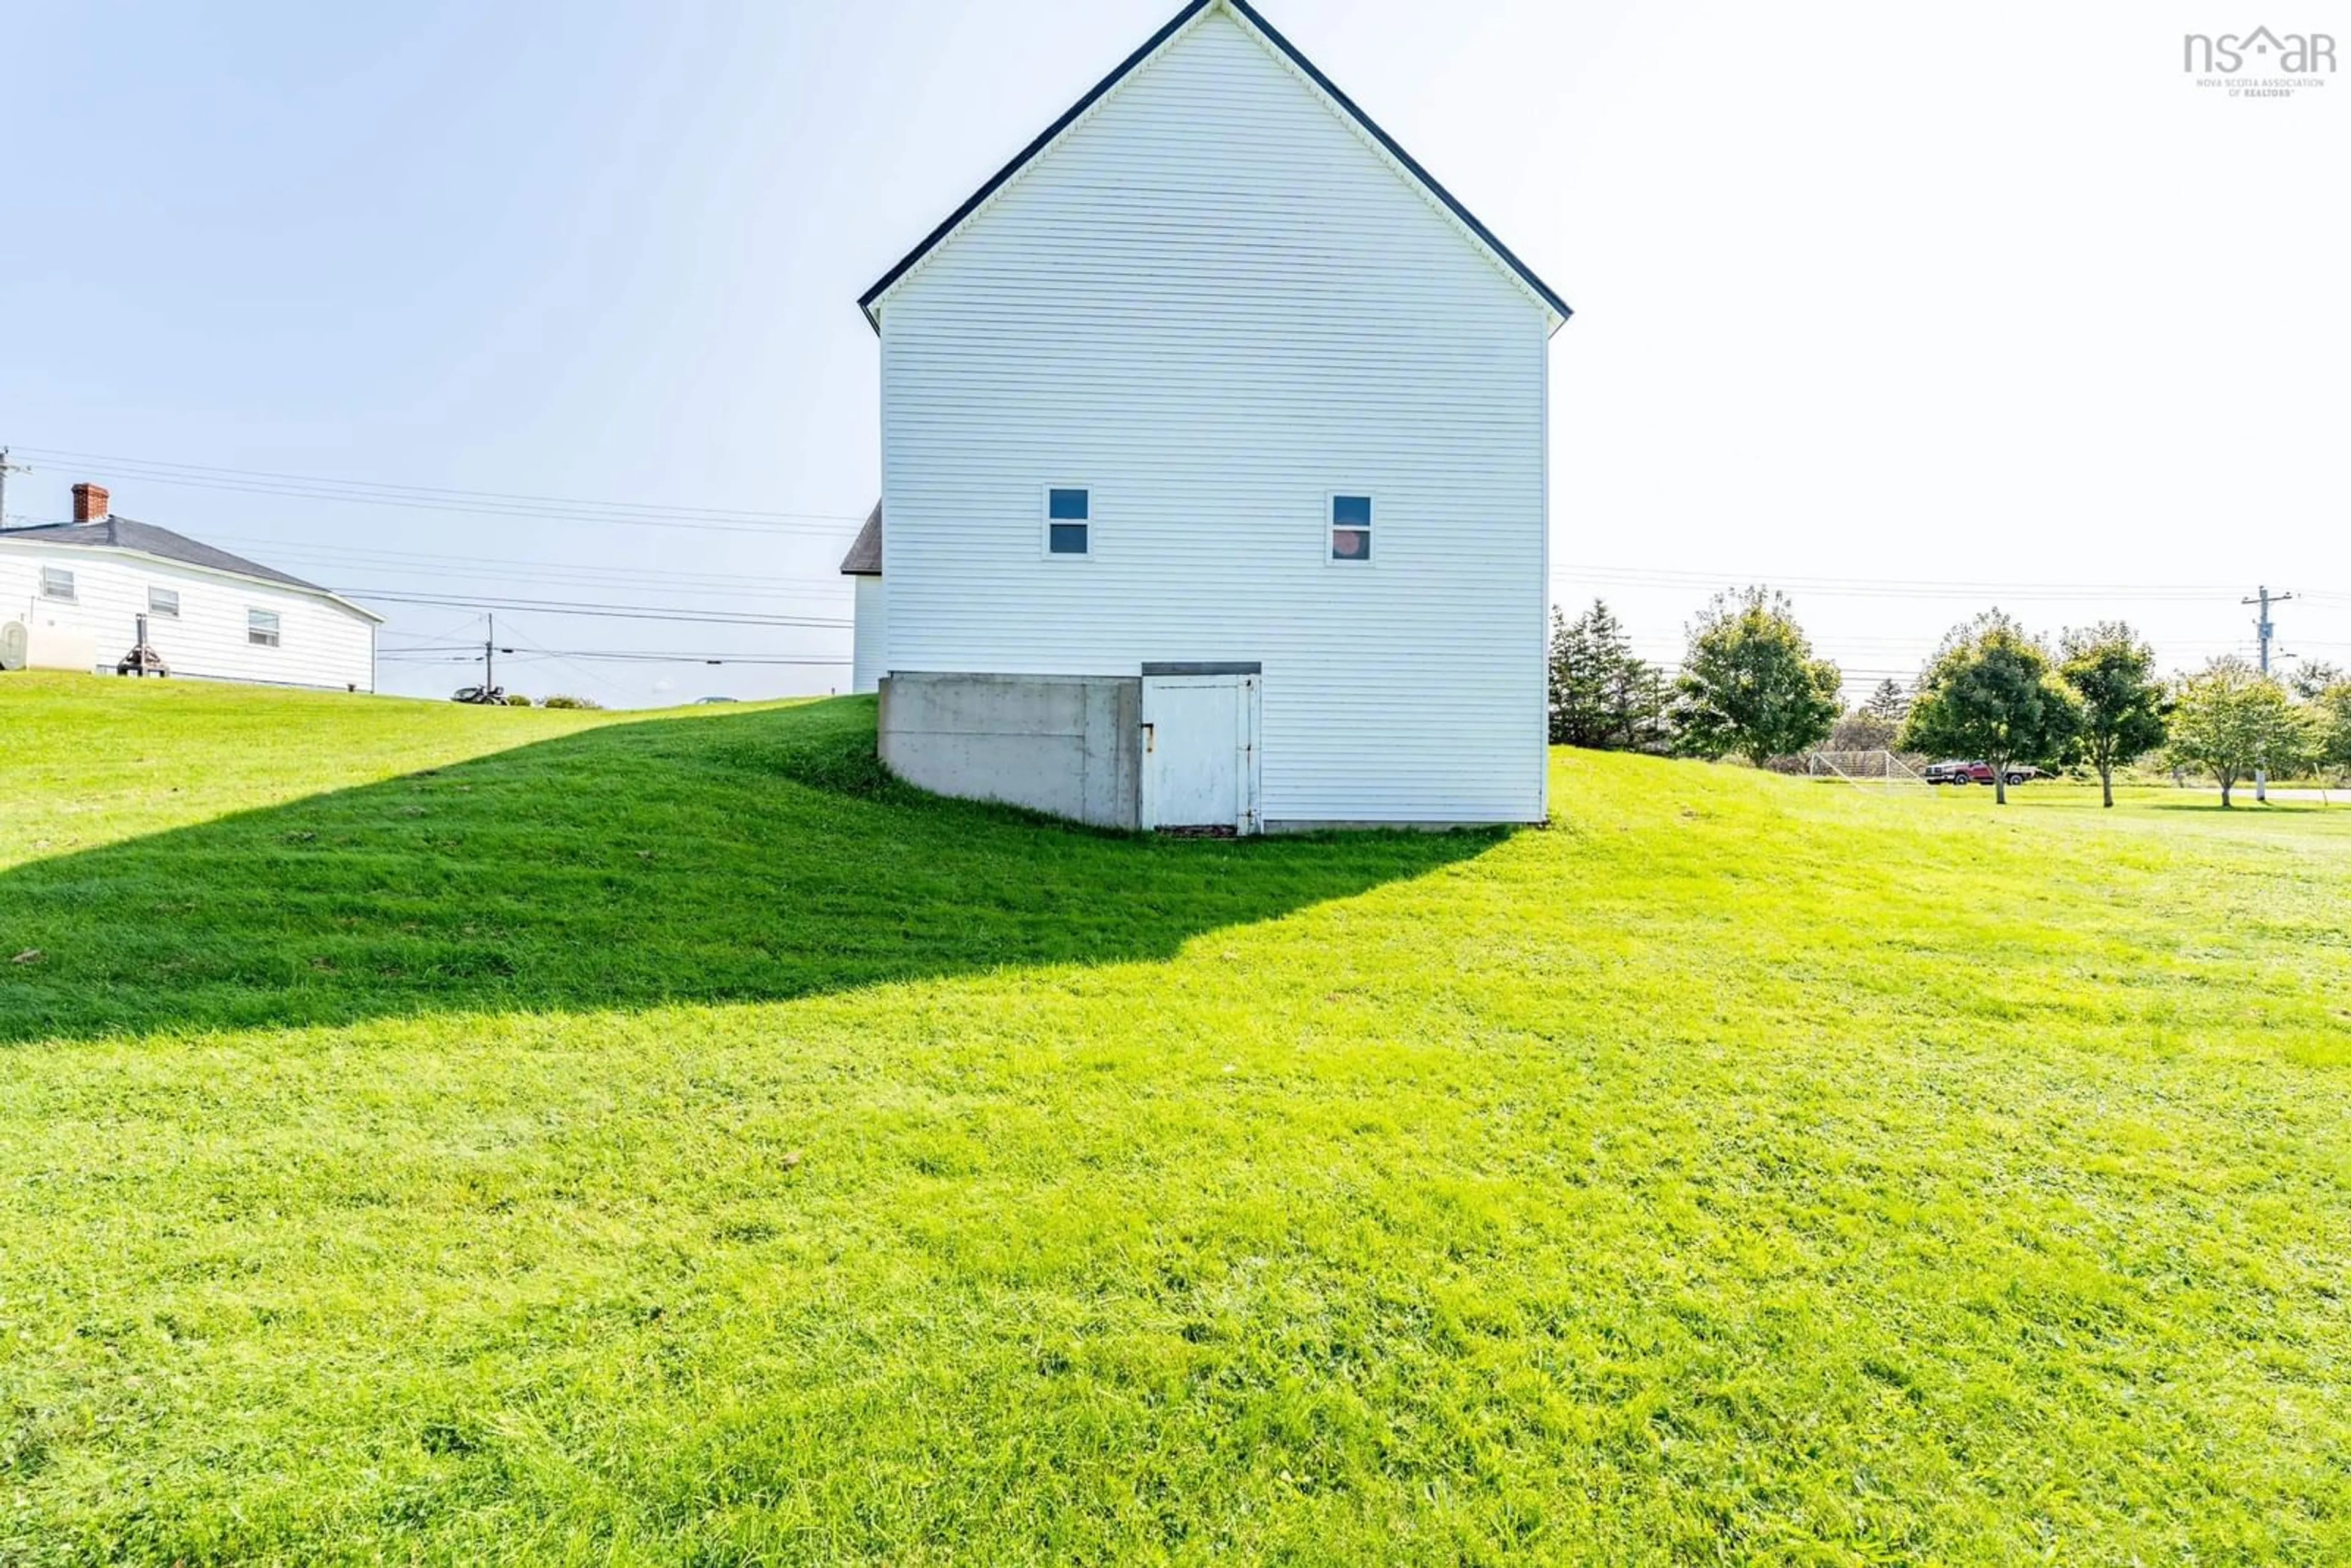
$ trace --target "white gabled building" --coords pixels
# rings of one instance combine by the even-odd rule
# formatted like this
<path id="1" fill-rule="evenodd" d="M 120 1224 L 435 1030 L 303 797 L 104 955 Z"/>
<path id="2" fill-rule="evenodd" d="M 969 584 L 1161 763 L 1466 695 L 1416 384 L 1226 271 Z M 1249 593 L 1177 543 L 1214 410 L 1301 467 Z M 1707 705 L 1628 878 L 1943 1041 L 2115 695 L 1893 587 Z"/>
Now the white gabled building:
<path id="1" fill-rule="evenodd" d="M 1194 0 L 874 285 L 861 303 L 880 337 L 883 498 L 844 570 L 858 575 L 856 683 L 883 685 L 883 756 L 910 781 L 1111 824 L 1255 831 L 1328 824 L 1529 822 L 1546 815 L 1546 341 L 1569 313 L 1555 295 L 1243 0 Z"/>
<path id="2" fill-rule="evenodd" d="M 139 616 L 147 617 L 148 642 L 174 676 L 370 692 L 376 690 L 375 633 L 383 618 L 320 587 L 162 528 L 111 515 L 105 488 L 82 483 L 74 486 L 75 521 L 0 531 L 0 664 L 112 671 L 135 644 Z"/>

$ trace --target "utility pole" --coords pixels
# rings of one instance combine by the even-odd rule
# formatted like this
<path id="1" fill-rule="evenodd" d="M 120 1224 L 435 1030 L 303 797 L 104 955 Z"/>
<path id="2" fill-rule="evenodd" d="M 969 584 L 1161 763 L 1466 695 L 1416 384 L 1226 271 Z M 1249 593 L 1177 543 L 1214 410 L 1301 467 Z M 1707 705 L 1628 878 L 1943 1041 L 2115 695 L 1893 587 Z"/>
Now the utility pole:
<path id="1" fill-rule="evenodd" d="M 2271 618 L 2272 604 L 2292 600 L 2295 596 L 2289 592 L 2274 594 L 2264 585 L 2258 588 L 2256 596 L 2241 599 L 2241 603 L 2259 606 L 2256 626 L 2259 653 L 2259 670 L 2263 676 L 2269 675 L 2271 668 L 2271 644 L 2275 632 Z M 2257 764 L 2255 774 L 2256 801 L 2266 801 L 2266 768 Z"/>
<path id="2" fill-rule="evenodd" d="M 485 652 L 486 669 L 484 689 L 486 695 L 495 687 L 495 614 L 489 614 L 486 616 L 486 624 Z M 2266 657 L 2264 653 L 2264 669 L 2266 669 Z"/>
<path id="3" fill-rule="evenodd" d="M 7 528 L 5 506 L 5 491 L 7 476 L 13 472 L 31 472 L 30 466 L 11 463 L 9 448 L 0 446 L 0 531 Z"/>

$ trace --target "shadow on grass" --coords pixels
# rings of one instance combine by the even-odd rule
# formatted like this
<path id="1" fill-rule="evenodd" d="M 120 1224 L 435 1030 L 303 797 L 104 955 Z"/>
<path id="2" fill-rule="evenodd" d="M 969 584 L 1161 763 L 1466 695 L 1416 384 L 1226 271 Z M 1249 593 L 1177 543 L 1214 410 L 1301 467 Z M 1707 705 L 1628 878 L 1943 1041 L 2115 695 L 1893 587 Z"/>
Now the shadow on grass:
<path id="1" fill-rule="evenodd" d="M 310 1024 L 455 1010 L 572 1009 L 674 1001 L 785 998 L 883 981 L 1026 965 L 1166 958 L 1193 936 L 1350 895 L 1481 853 L 1497 833 L 1367 834 L 1306 840 L 1165 841 L 1089 832 L 995 808 L 928 797 L 891 781 L 872 758 L 871 698 L 753 713 L 613 726 L 463 763 L 0 872 L 0 954 L 38 948 L 38 960 L 0 966 L 0 1040 L 21 1041 L 120 1032 Z"/>

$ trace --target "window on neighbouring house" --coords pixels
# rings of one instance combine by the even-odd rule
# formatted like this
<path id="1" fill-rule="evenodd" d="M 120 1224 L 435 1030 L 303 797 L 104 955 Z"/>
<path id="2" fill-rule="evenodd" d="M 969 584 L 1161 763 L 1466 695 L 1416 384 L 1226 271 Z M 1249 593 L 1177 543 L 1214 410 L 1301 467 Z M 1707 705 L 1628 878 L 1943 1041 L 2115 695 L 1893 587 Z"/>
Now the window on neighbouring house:
<path id="1" fill-rule="evenodd" d="M 1081 487 L 1050 487 L 1047 492 L 1047 551 L 1052 555 L 1082 556 L 1090 554 L 1090 491 Z"/>
<path id="2" fill-rule="evenodd" d="M 178 591 L 151 587 L 148 596 L 150 614 L 178 619 L 180 612 L 180 598 Z"/>
<path id="3" fill-rule="evenodd" d="M 255 645 L 276 647 L 280 645 L 280 621 L 278 613 L 256 609 L 248 611 L 248 643 Z"/>
<path id="4" fill-rule="evenodd" d="M 1333 495 L 1331 499 L 1330 559 L 1334 561 L 1369 561 L 1372 556 L 1373 502 L 1371 497 L 1359 495 Z"/>
<path id="5" fill-rule="evenodd" d="M 69 569 L 45 567 L 40 569 L 39 585 L 41 597 L 48 599 L 73 601 L 78 599 L 74 572 Z"/>

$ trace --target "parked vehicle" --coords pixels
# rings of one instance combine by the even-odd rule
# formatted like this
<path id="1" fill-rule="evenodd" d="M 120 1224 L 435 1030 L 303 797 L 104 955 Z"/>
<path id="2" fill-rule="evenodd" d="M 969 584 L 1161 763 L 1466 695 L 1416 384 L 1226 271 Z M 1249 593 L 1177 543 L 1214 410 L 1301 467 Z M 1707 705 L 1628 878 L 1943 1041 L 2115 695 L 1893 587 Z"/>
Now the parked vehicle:
<path id="1" fill-rule="evenodd" d="M 1995 782 L 1995 770 L 1984 760 L 1949 759 L 1929 764 L 1922 776 L 1928 785 L 1947 784 L 1962 786 L 1971 783 L 1990 785 Z M 2005 782 L 2011 786 L 2018 786 L 2042 776 L 2041 770 L 2031 765 L 2011 764 L 2005 773 Z"/>
<path id="2" fill-rule="evenodd" d="M 475 686 L 462 687 L 454 695 L 452 700 L 461 703 L 479 705 L 502 706 L 505 702 L 505 692 L 503 686 Z"/>

